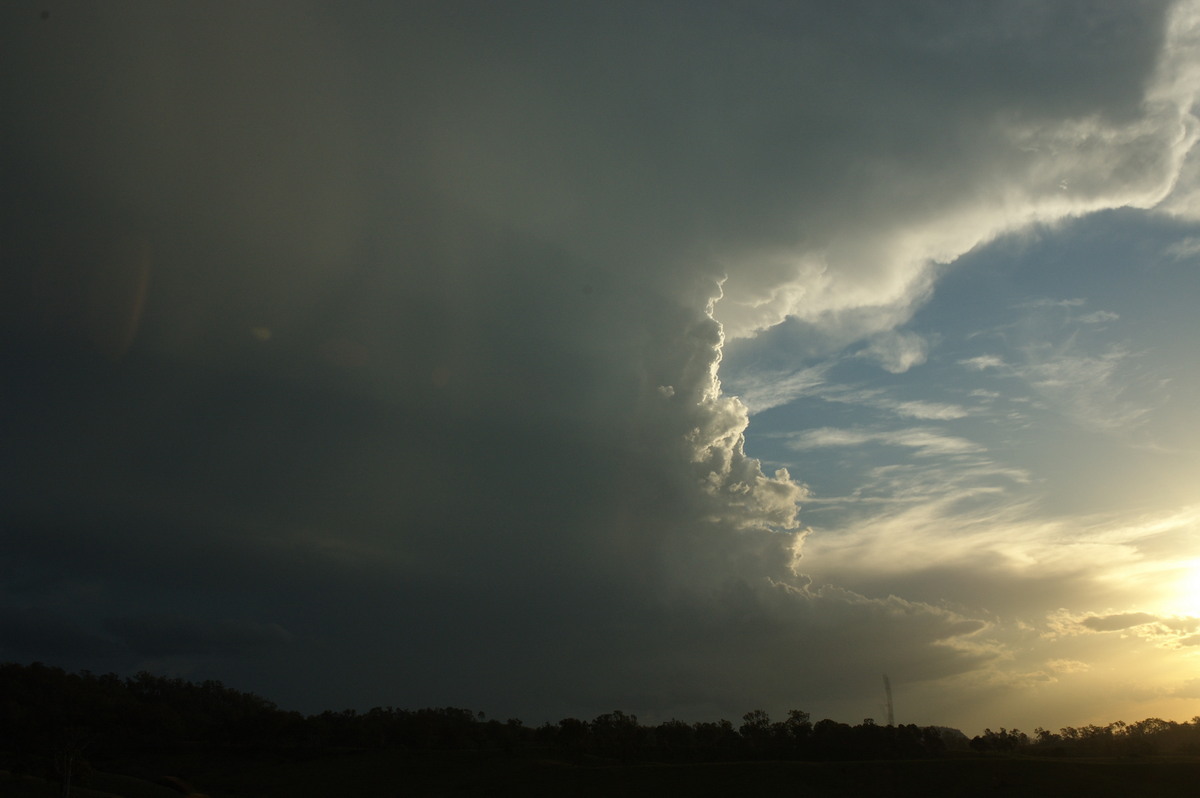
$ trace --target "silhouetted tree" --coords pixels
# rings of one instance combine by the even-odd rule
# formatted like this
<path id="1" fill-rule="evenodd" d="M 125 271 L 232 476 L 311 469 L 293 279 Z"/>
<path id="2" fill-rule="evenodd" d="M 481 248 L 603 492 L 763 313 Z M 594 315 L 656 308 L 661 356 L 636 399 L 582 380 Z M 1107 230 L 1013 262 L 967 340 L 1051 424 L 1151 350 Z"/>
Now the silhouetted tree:
<path id="1" fill-rule="evenodd" d="M 556 741 L 559 747 L 577 760 L 582 758 L 591 737 L 591 727 L 585 722 L 575 718 L 565 718 L 558 722 Z"/>
<path id="2" fill-rule="evenodd" d="M 832 760 L 853 758 L 853 729 L 848 725 L 828 719 L 824 719 L 813 725 L 812 742 L 813 755 L 820 759 Z"/>
<path id="3" fill-rule="evenodd" d="M 746 713 L 743 717 L 743 722 L 738 730 L 746 749 L 751 756 L 762 757 L 766 756 L 770 753 L 771 730 L 771 722 L 767 711 L 757 709 Z"/>
<path id="4" fill-rule="evenodd" d="M 695 747 L 695 731 L 691 725 L 678 720 L 673 719 L 659 724 L 654 730 L 654 738 L 657 749 L 662 754 L 671 759 L 689 758 L 693 755 Z"/>
<path id="5" fill-rule="evenodd" d="M 736 731 L 729 720 L 723 719 L 715 722 L 696 722 L 693 726 L 697 748 L 702 759 L 706 761 L 729 758 L 739 739 Z"/>
<path id="6" fill-rule="evenodd" d="M 592 721 L 591 728 L 594 740 L 600 752 L 607 756 L 613 756 L 628 762 L 641 747 L 642 731 L 635 715 L 627 714 L 619 710 L 600 715 Z"/>

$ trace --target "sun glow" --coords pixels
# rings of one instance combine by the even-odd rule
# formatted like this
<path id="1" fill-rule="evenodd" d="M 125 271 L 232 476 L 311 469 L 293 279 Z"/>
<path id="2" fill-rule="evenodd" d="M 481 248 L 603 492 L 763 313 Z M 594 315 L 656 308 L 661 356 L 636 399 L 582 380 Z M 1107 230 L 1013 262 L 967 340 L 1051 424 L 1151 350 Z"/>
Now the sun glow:
<path id="1" fill-rule="evenodd" d="M 1193 617 L 1200 617 L 1200 558 L 1179 562 L 1175 570 L 1173 583 L 1167 603 L 1172 612 Z"/>

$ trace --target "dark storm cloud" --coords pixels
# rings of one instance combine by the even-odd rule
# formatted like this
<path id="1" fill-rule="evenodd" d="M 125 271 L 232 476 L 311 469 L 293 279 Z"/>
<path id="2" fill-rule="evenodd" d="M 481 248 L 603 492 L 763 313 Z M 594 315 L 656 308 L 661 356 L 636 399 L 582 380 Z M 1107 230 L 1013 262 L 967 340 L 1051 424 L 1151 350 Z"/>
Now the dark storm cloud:
<path id="1" fill-rule="evenodd" d="M 32 6 L 5 7 L 1 87 L 12 114 L 3 154 L 5 370 L 5 546 L 3 602 L 12 607 L 79 608 L 72 624 L 47 620 L 45 645 L 35 645 L 33 610 L 11 610 L 26 643 L 0 642 L 3 657 L 114 644 L 135 658 L 202 657 L 214 674 L 289 704 L 462 703 L 508 713 L 688 707 L 726 712 L 820 695 L 848 698 L 882 668 L 917 681 L 961 673 L 994 659 L 978 621 L 930 604 L 807 586 L 791 572 L 804 488 L 785 472 L 768 473 L 741 449 L 749 412 L 716 381 L 726 328 L 743 335 L 795 313 L 833 337 L 885 330 L 925 295 L 929 258 L 948 257 L 1024 217 L 1057 214 L 1154 193 L 1183 144 L 1154 130 L 1128 145 L 1147 112 L 1141 102 L 1161 50 L 1165 6 L 888 4 L 473 4 L 328 6 L 67 4 L 43 21 Z M 1076 159 L 1079 172 L 1107 162 L 1114 174 L 1049 210 L 1036 156 L 1073 137 L 1095 144 Z M 934 229 L 947 210 L 965 207 L 969 223 Z M 991 199 L 1015 196 L 1015 217 Z"/>
<path id="2" fill-rule="evenodd" d="M 53 611 L 39 608 L 2 607 L 0 611 L 0 638 L 4 639 L 5 656 L 26 658 L 33 660 L 47 659 L 85 662 L 112 655 L 114 647 L 111 640 L 90 632 L 71 619 Z"/>
<path id="3" fill-rule="evenodd" d="M 156 657 L 180 655 L 241 655 L 258 648 L 285 645 L 292 640 L 292 635 L 278 625 L 235 620 L 200 621 L 195 619 L 156 615 L 112 619 L 105 624 L 107 631 L 121 643 L 143 657 Z"/>

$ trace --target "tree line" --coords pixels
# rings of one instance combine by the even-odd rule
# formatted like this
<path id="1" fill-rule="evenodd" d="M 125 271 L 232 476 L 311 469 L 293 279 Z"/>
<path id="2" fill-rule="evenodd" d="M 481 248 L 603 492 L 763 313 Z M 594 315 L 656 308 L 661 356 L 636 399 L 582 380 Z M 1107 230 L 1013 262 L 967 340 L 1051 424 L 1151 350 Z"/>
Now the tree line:
<path id="1" fill-rule="evenodd" d="M 306 757 L 351 750 L 386 749 L 400 756 L 426 756 L 440 752 L 470 752 L 500 756 L 530 753 L 580 762 L 704 762 L 758 759 L 815 761 L 930 758 L 958 749 L 983 755 L 1136 756 L 1159 754 L 1200 754 L 1200 716 L 1185 724 L 1151 718 L 1137 723 L 1062 729 L 1056 733 L 1039 728 L 1030 736 L 1015 729 L 988 730 L 970 741 L 956 730 L 932 726 L 881 726 L 869 718 L 856 726 L 827 719 L 813 721 L 807 712 L 792 709 L 783 720 L 774 720 L 763 710 L 748 711 L 737 724 L 728 720 L 643 724 L 634 715 L 617 710 L 589 719 L 569 718 L 532 727 L 515 718 L 500 720 L 462 708 L 343 710 L 309 715 L 283 710 L 264 698 L 210 680 L 197 683 L 145 673 L 123 679 L 115 674 L 69 673 L 53 666 L 0 664 L 0 768 L 69 781 L 93 767 L 128 771 L 133 763 L 149 763 L 180 751 L 208 750 Z"/>
<path id="2" fill-rule="evenodd" d="M 1030 735 L 1015 729 L 987 730 L 970 740 L 969 749 L 981 753 L 1018 753 L 1043 756 L 1133 757 L 1160 755 L 1200 755 L 1200 715 L 1181 723 L 1152 717 L 1135 723 L 1116 721 L 1103 726 L 1064 727 L 1055 732 L 1039 727 Z"/>

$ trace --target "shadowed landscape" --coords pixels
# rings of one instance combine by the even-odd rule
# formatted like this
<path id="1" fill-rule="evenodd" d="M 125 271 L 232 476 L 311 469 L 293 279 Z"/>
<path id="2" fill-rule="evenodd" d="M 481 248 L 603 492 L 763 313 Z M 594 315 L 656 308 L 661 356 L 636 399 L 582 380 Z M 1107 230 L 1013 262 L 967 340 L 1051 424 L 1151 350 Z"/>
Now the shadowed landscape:
<path id="1" fill-rule="evenodd" d="M 774 722 L 761 710 L 747 712 L 738 726 L 728 720 L 645 724 L 618 709 L 587 721 L 569 718 L 535 727 L 457 708 L 347 710 L 306 716 L 280 709 L 266 699 L 212 682 L 194 683 L 142 673 L 132 678 L 75 674 L 39 664 L 0 666 L 0 729 L 0 783 L 4 795 L 157 798 L 173 795 L 296 797 L 336 795 L 762 795 L 784 792 L 825 796 L 1012 795 L 1190 796 L 1200 775 L 1200 718 L 1183 724 L 1158 720 L 1046 731 L 987 730 L 969 740 L 958 730 L 939 727 L 881 726 L 869 718 L 856 726 L 825 719 L 813 723 L 805 711 L 792 710 L 786 720 Z"/>

